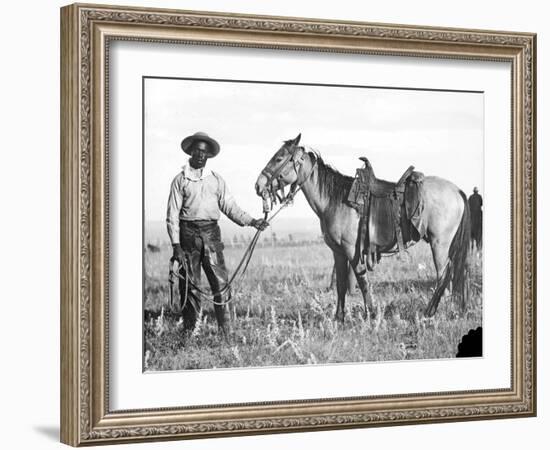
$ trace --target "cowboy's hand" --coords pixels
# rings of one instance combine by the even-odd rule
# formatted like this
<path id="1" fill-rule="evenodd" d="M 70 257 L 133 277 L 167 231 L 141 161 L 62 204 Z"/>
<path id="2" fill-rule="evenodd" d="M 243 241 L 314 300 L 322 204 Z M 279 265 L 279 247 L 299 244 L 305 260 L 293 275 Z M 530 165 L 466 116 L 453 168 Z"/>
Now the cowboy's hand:
<path id="1" fill-rule="evenodd" d="M 269 226 L 269 222 L 267 220 L 263 219 L 253 219 L 250 224 L 253 227 L 261 231 L 263 231 Z"/>
<path id="2" fill-rule="evenodd" d="M 183 250 L 180 244 L 178 242 L 177 244 L 173 244 L 173 259 L 174 259 L 180 262 L 180 264 L 183 263 L 185 257 L 184 254 Z"/>

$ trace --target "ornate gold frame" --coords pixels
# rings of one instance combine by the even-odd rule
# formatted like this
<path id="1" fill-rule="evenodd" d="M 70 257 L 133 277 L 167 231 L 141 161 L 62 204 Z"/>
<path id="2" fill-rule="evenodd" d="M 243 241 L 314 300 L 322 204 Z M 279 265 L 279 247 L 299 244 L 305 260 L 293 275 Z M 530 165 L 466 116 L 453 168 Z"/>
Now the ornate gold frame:
<path id="1" fill-rule="evenodd" d="M 536 337 L 535 332 L 536 246 L 535 73 L 536 38 L 535 34 L 409 26 L 204 12 L 149 9 L 75 4 L 61 9 L 61 407 L 61 441 L 73 446 L 136 441 L 268 433 L 510 417 L 533 416 L 536 412 Z M 512 64 L 512 187 L 512 386 L 508 389 L 383 397 L 261 403 L 225 406 L 115 412 L 109 411 L 107 382 L 108 335 L 106 325 L 108 306 L 105 293 L 107 284 L 106 188 L 107 184 L 106 122 L 106 62 L 109 40 L 130 39 L 143 41 L 203 43 L 212 45 L 414 56 L 507 61 Z"/>

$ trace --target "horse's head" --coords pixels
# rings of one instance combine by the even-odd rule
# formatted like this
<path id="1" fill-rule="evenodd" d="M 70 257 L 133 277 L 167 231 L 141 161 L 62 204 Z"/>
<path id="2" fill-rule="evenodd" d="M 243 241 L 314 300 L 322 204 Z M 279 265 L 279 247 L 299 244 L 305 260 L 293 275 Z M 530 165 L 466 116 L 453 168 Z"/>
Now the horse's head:
<path id="1" fill-rule="evenodd" d="M 273 156 L 261 172 L 256 182 L 255 187 L 257 195 L 264 196 L 268 194 L 272 197 L 278 190 L 283 190 L 285 186 L 297 184 L 300 169 L 306 154 L 305 150 L 299 146 L 301 135 L 300 133 L 296 138 L 285 141 L 281 147 Z"/>

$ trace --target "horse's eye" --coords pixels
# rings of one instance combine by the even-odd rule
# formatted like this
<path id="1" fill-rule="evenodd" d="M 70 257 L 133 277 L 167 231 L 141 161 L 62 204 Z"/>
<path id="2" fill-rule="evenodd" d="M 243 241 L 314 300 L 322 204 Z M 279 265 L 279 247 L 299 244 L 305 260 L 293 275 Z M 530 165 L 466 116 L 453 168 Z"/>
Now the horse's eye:
<path id="1" fill-rule="evenodd" d="M 275 160 L 275 162 L 279 163 L 284 159 L 281 157 L 277 157 Z"/>

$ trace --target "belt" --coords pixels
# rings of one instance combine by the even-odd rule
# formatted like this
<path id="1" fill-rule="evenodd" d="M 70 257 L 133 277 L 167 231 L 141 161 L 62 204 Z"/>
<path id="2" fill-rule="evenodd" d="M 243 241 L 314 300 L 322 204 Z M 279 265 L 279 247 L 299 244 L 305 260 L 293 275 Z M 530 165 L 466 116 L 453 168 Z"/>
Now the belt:
<path id="1" fill-rule="evenodd" d="M 218 221 L 214 219 L 204 220 L 185 220 L 181 219 L 180 222 L 180 226 L 188 227 L 193 228 L 199 228 L 211 226 L 216 225 Z"/>

